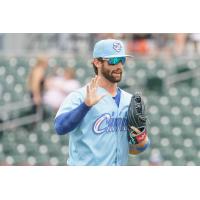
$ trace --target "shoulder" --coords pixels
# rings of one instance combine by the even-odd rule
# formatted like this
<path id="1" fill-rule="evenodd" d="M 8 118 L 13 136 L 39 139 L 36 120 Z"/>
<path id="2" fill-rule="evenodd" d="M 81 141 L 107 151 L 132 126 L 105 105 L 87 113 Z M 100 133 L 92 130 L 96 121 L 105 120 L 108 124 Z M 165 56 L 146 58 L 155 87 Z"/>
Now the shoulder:
<path id="1" fill-rule="evenodd" d="M 68 95 L 67 96 L 62 103 L 56 115 L 56 117 L 63 113 L 68 112 L 72 110 L 81 104 L 84 100 L 85 87 L 83 87 L 81 88 L 76 90 L 72 92 Z"/>
<path id="2" fill-rule="evenodd" d="M 41 67 L 37 66 L 32 69 L 32 74 L 35 76 L 39 76 L 39 77 L 44 75 L 45 74 L 45 70 Z"/>
<path id="3" fill-rule="evenodd" d="M 129 104 L 131 100 L 132 94 L 125 91 L 119 88 L 121 92 L 121 98 L 124 103 L 125 104 Z"/>
<path id="4" fill-rule="evenodd" d="M 132 96 L 132 94 L 123 90 L 124 89 L 119 88 L 121 92 L 122 95 L 126 97 L 131 98 Z"/>
<path id="5" fill-rule="evenodd" d="M 86 93 L 86 85 L 82 87 L 75 90 L 75 92 L 79 93 L 79 94 L 84 96 Z"/>
<path id="6" fill-rule="evenodd" d="M 78 98 L 84 98 L 86 93 L 86 86 L 84 86 L 82 87 L 77 89 L 71 92 L 70 93 L 67 97 L 68 98 L 73 98 L 71 97 Z"/>

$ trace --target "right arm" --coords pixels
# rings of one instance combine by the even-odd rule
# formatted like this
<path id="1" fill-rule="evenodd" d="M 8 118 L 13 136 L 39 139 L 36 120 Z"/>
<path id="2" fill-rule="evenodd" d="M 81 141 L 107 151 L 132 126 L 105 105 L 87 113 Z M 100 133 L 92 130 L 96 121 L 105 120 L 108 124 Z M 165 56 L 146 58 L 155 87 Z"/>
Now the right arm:
<path id="1" fill-rule="evenodd" d="M 68 112 L 63 113 L 57 116 L 55 120 L 54 126 L 57 133 L 61 135 L 69 132 L 76 128 L 77 126 L 85 116 L 91 107 L 94 105 L 104 97 L 105 95 L 98 96 L 96 92 L 98 84 L 98 80 L 95 76 L 87 86 L 86 96 L 84 102 L 79 105 L 74 109 Z"/>
<path id="2" fill-rule="evenodd" d="M 62 135 L 67 133 L 73 130 L 80 122 L 85 116 L 89 110 L 91 108 L 84 103 L 82 103 L 76 108 L 69 112 L 64 113 L 60 115 L 56 118 L 54 123 L 55 129 L 57 133 L 57 134 Z"/>
<path id="3" fill-rule="evenodd" d="M 40 105 L 41 103 L 41 88 L 40 83 L 43 77 L 43 73 L 42 69 L 38 68 L 34 70 L 32 76 L 31 86 L 31 90 L 33 94 L 33 100 L 36 105 Z"/>

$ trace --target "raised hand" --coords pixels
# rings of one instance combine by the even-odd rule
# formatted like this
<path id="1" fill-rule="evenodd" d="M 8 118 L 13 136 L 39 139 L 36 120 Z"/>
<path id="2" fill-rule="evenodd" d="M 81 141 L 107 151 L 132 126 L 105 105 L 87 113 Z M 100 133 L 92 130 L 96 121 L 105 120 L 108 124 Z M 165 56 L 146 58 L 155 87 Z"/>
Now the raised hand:
<path id="1" fill-rule="evenodd" d="M 95 78 L 92 78 L 92 79 L 88 85 L 87 86 L 87 91 L 85 101 L 84 101 L 87 106 L 92 106 L 94 105 L 102 99 L 106 94 L 101 95 L 97 95 L 98 80 L 98 76 L 95 76 Z"/>

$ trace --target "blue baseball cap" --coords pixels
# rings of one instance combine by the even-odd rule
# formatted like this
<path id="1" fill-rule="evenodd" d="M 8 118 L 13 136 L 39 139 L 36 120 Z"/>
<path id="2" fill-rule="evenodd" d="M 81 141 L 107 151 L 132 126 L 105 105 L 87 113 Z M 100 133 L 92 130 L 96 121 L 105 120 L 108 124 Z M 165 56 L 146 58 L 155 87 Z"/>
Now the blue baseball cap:
<path id="1" fill-rule="evenodd" d="M 107 39 L 105 40 L 101 40 L 96 43 L 94 47 L 93 54 L 93 58 L 104 58 L 121 57 L 133 57 L 133 56 L 125 54 L 125 49 L 123 44 L 122 41 L 113 39 Z"/>

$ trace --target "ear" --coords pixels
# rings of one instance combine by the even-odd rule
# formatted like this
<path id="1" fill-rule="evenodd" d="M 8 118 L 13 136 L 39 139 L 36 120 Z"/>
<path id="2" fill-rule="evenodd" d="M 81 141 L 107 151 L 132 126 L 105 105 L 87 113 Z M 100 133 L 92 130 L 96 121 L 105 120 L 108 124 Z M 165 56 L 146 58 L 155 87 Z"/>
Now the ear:
<path id="1" fill-rule="evenodd" d="M 100 68 L 102 65 L 102 61 L 101 63 L 98 59 L 94 59 L 92 63 L 98 68 Z"/>
<path id="2" fill-rule="evenodd" d="M 93 64 L 98 65 L 99 61 L 99 60 L 95 58 L 92 62 Z"/>

